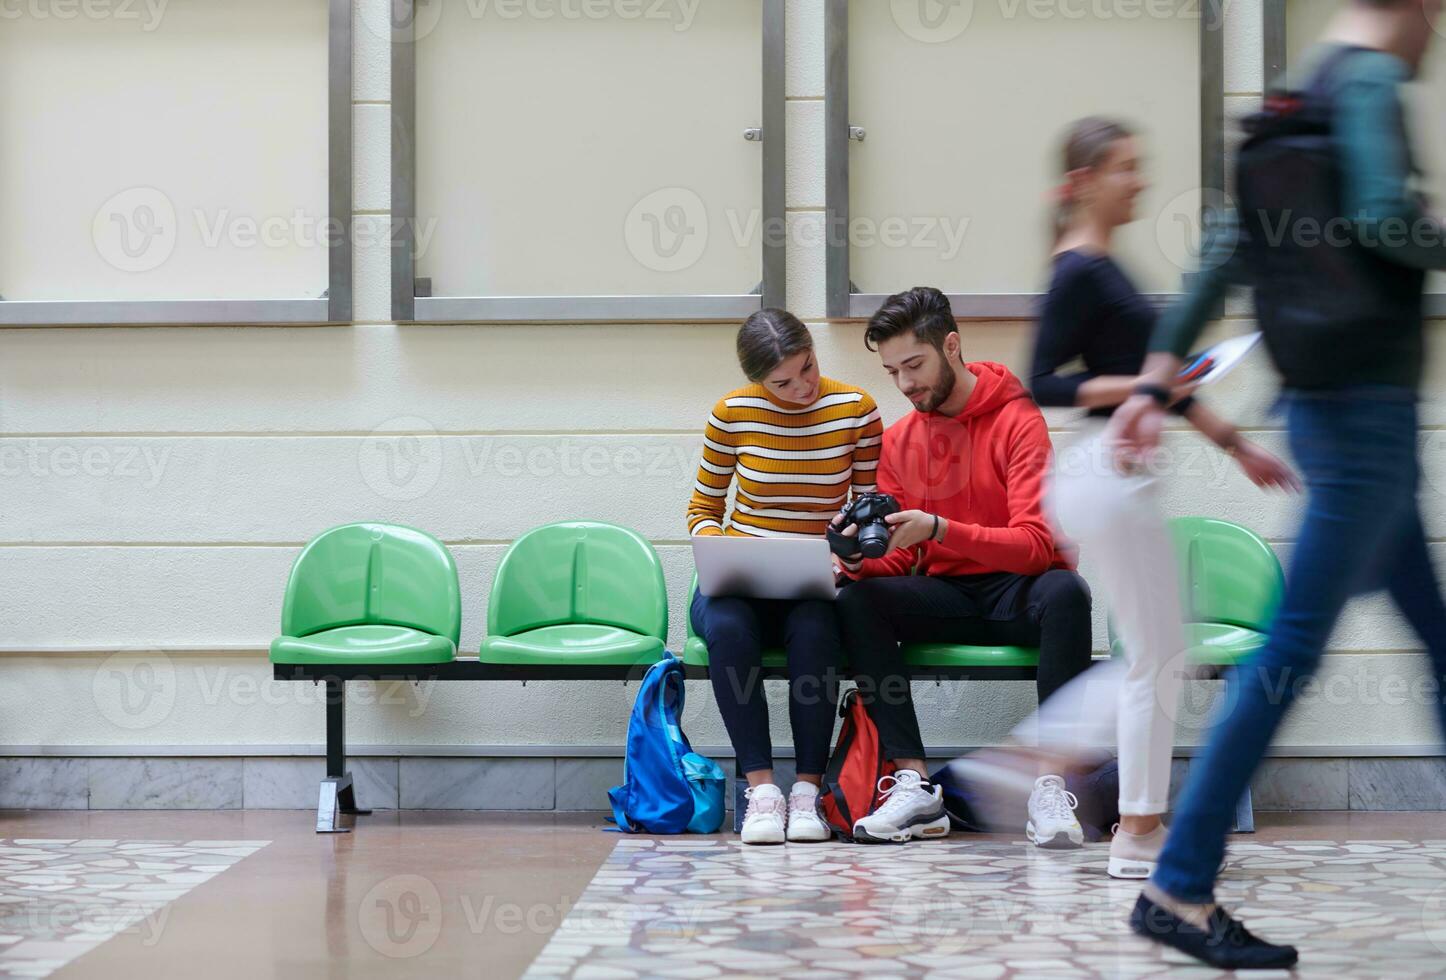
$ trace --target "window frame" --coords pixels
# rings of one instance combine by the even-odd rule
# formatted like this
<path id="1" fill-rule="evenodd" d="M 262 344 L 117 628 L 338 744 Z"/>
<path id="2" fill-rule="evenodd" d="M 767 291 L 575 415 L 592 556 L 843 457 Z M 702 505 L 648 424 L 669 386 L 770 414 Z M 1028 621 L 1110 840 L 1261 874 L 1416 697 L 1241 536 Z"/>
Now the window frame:
<path id="1" fill-rule="evenodd" d="M 851 226 L 850 150 L 853 140 L 864 138 L 864 131 L 854 125 L 849 112 L 849 0 L 825 0 L 826 66 L 826 242 L 827 316 L 830 321 L 867 320 L 882 304 L 888 293 L 859 293 L 850 278 L 851 248 L 847 235 L 834 232 Z M 1223 199 L 1226 169 L 1223 0 L 1200 0 L 1200 65 L 1201 185 L 1206 201 Z M 1017 293 L 948 293 L 956 319 L 998 320 L 1033 319 L 1042 292 Z M 1147 294 L 1149 301 L 1162 306 L 1177 297 L 1178 293 Z"/>
<path id="2" fill-rule="evenodd" d="M 351 0 L 328 0 L 328 83 L 327 108 L 328 168 L 328 228 L 336 231 L 328 239 L 328 283 L 323 295 L 315 298 L 295 297 L 246 299 L 110 300 L 6 300 L 0 295 L 0 327 L 182 325 L 314 325 L 351 323 L 353 316 L 353 14 Z"/>
<path id="3" fill-rule="evenodd" d="M 761 125 L 739 136 L 762 144 L 761 240 L 762 282 L 749 294 L 430 296 L 430 284 L 416 276 L 416 53 L 413 39 L 415 0 L 390 0 L 392 23 L 391 66 L 392 103 L 391 212 L 391 314 L 394 322 L 436 324 L 650 322 L 723 322 L 740 320 L 764 308 L 786 306 L 787 236 L 767 230 L 786 228 L 786 0 L 762 0 L 762 84 Z"/>

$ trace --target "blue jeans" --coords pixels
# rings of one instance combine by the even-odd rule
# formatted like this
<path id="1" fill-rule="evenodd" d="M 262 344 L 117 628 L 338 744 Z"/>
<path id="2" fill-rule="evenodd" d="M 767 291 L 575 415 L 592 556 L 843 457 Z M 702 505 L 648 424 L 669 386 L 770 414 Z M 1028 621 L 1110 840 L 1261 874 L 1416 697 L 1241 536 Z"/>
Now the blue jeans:
<path id="1" fill-rule="evenodd" d="M 1178 900 L 1195 903 L 1209 903 L 1236 807 L 1302 681 L 1314 673 L 1345 603 L 1357 594 L 1384 588 L 1427 648 L 1438 683 L 1446 673 L 1446 611 L 1428 552 L 1417 499 L 1420 479 L 1415 394 L 1405 389 L 1371 386 L 1326 393 L 1293 393 L 1288 396 L 1290 447 L 1308 488 L 1308 505 L 1281 605 L 1266 647 L 1233 673 L 1228 711 L 1216 723 L 1207 748 L 1193 766 L 1152 882 Z M 1446 711 L 1437 692 L 1438 719 L 1446 729 Z"/>
<path id="2" fill-rule="evenodd" d="M 728 597 L 709 598 L 695 592 L 690 614 L 694 630 L 708 645 L 711 678 L 717 704 L 735 752 L 740 774 L 773 768 L 768 709 L 762 683 L 762 655 L 765 648 L 782 646 L 786 651 L 789 677 L 789 715 L 794 741 L 797 774 L 822 775 L 826 771 L 836 712 L 841 646 L 835 603 L 819 600 L 791 601 Z"/>

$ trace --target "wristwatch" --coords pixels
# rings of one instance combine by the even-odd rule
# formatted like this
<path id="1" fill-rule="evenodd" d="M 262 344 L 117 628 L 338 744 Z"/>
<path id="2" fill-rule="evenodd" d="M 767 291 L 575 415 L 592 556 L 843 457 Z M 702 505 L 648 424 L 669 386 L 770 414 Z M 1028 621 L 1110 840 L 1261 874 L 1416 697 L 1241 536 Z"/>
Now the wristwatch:
<path id="1" fill-rule="evenodd" d="M 1161 407 L 1168 407 L 1171 402 L 1172 394 L 1170 390 L 1162 386 L 1153 384 L 1140 384 L 1134 390 L 1135 394 L 1147 395 L 1159 403 Z"/>

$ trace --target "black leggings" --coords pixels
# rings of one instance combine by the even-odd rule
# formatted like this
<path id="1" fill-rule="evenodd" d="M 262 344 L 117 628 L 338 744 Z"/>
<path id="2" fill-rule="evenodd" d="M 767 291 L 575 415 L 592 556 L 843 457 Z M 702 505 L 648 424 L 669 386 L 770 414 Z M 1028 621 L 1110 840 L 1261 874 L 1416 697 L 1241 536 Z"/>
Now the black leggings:
<path id="1" fill-rule="evenodd" d="M 766 647 L 783 647 L 787 654 L 790 692 L 789 709 L 798 774 L 821 775 L 826 771 L 835 716 L 841 645 L 834 603 L 821 601 L 780 601 L 732 597 L 710 598 L 695 594 L 691 612 L 694 629 L 708 645 L 711 677 L 715 698 L 737 757 L 740 774 L 773 768 L 768 712 L 761 675 L 762 653 Z"/>
<path id="2" fill-rule="evenodd" d="M 856 582 L 843 590 L 836 605 L 853 672 L 888 759 L 926 757 L 907 674 L 899 672 L 903 662 L 898 644 L 928 642 L 970 645 L 1010 645 L 1039 647 L 1037 690 L 1040 703 L 1092 664 L 1091 602 L 1088 588 L 1079 576 L 1067 570 L 1051 570 L 1037 577 L 997 576 L 952 579 L 924 576 L 883 577 Z"/>

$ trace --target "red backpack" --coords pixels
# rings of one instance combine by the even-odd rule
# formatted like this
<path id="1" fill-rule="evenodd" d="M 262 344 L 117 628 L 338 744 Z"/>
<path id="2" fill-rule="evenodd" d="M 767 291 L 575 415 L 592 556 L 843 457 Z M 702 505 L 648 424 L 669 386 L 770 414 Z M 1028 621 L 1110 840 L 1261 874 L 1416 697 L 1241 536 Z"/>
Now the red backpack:
<path id="1" fill-rule="evenodd" d="M 824 779 L 824 788 L 820 798 L 820 808 L 826 822 L 843 840 L 852 840 L 852 830 L 855 822 L 873 811 L 879 804 L 878 783 L 883 776 L 893 774 L 896 768 L 892 762 L 884 758 L 877 731 L 855 689 L 847 692 L 842 700 L 839 711 L 843 724 Z"/>

